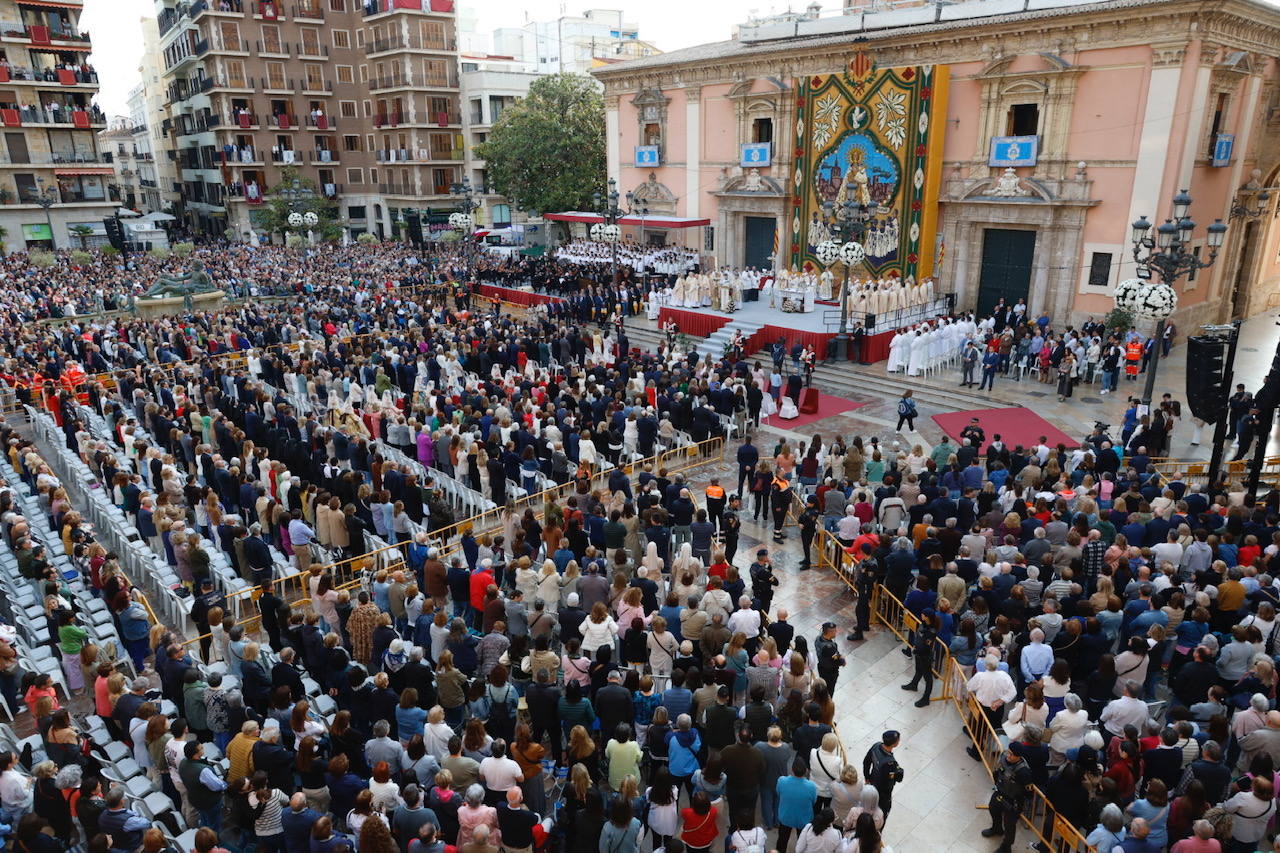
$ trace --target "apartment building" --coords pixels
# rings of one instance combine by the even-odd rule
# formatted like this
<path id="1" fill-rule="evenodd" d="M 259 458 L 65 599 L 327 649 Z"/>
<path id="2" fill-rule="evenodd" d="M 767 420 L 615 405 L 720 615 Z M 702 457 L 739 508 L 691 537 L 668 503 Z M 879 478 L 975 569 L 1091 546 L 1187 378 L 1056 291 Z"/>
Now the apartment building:
<path id="1" fill-rule="evenodd" d="M 462 176 L 463 152 L 455 23 L 452 0 L 156 0 L 168 114 L 162 129 L 171 137 L 181 192 L 179 211 L 192 230 L 246 239 L 268 199 L 280 188 L 288 167 L 313 182 L 318 192 L 335 200 L 349 233 L 394 234 L 403 208 L 450 208 L 450 189 Z"/>
<path id="2" fill-rule="evenodd" d="M 98 148 L 97 133 L 106 127 L 106 118 L 91 102 L 98 90 L 98 77 L 86 60 L 91 49 L 88 37 L 80 34 L 79 19 L 83 0 L 0 0 L 0 128 L 4 143 L 0 151 L 0 225 L 4 230 L 3 242 L 6 252 L 39 246 L 63 248 L 79 245 L 69 228 L 84 224 L 101 231 L 101 219 L 110 213 L 115 201 L 111 196 L 112 163 Z"/>
<path id="3" fill-rule="evenodd" d="M 476 155 L 476 146 L 486 141 L 493 127 L 504 111 L 523 99 L 538 75 L 526 70 L 527 65 L 511 57 L 463 55 L 461 59 L 461 88 L 464 111 L 465 160 L 466 172 L 481 204 L 475 215 L 477 222 L 491 228 L 503 228 L 525 220 L 524 214 L 514 208 L 508 199 L 494 191 L 489 182 L 485 161 Z"/>

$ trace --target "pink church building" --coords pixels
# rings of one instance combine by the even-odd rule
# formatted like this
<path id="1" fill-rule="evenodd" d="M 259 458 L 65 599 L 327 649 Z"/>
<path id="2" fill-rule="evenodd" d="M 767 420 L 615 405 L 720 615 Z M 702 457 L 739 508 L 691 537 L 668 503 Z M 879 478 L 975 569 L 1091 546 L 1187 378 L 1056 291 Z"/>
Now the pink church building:
<path id="1" fill-rule="evenodd" d="M 812 263 L 807 239 L 845 175 L 840 138 L 864 133 L 871 186 L 884 197 L 886 180 L 896 187 L 893 230 L 905 241 L 872 274 L 900 274 L 908 268 L 956 294 L 958 307 L 987 310 L 999 297 L 1074 323 L 1109 311 L 1116 283 L 1135 274 L 1130 224 L 1144 214 L 1157 226 L 1171 216 L 1171 198 L 1183 187 L 1193 196 L 1194 250 L 1208 258 L 1205 227 L 1220 218 L 1230 228 L 1215 265 L 1176 282 L 1180 305 L 1172 320 L 1184 328 L 1256 313 L 1280 302 L 1280 85 L 1280 8 L 1264 0 L 1110 0 L 964 0 L 954 3 L 847 0 L 843 9 L 739 27 L 733 39 L 602 67 L 593 72 L 605 87 L 608 174 L 653 215 L 710 220 L 698 230 L 629 229 L 629 237 L 698 246 L 707 262 L 730 267 L 783 268 Z M 915 85 L 914 96 L 867 94 L 882 71 Z M 844 101 L 815 95 L 832 75 L 839 75 Z"/>

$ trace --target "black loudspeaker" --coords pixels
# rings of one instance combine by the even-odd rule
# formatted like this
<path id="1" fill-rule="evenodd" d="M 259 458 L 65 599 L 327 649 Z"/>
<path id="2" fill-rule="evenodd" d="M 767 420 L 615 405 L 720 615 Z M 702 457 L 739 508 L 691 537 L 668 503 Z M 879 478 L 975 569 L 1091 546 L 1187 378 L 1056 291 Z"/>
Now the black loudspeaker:
<path id="1" fill-rule="evenodd" d="M 1187 368 L 1186 389 L 1188 405 L 1193 415 L 1208 423 L 1215 423 L 1226 414 L 1228 391 L 1223 381 L 1228 340 L 1221 338 L 1202 336 L 1190 336 L 1187 341 Z"/>
<path id="2" fill-rule="evenodd" d="M 406 214 L 405 219 L 407 231 L 410 239 L 414 246 L 421 246 L 423 242 L 423 237 L 421 216 L 416 211 Z"/>
<path id="3" fill-rule="evenodd" d="M 122 252 L 126 250 L 123 230 L 119 219 L 115 217 L 108 217 L 103 219 L 104 226 L 110 245 Z"/>

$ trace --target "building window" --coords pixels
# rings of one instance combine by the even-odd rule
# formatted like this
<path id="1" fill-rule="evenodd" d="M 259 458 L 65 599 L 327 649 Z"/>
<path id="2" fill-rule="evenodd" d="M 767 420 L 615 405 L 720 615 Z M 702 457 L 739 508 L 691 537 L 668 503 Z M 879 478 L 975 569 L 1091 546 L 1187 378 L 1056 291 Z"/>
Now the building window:
<path id="1" fill-rule="evenodd" d="M 347 171 L 347 182 L 351 184 L 363 184 L 364 180 L 363 175 L 363 169 L 357 168 L 349 168 Z M 352 218 L 363 218 L 361 217 L 356 217 L 352 214 Z"/>
<path id="2" fill-rule="evenodd" d="M 773 129 L 772 118 L 764 117 L 766 118 L 756 118 L 752 123 L 751 141 L 755 143 L 771 143 L 773 140 Z"/>
<path id="3" fill-rule="evenodd" d="M 359 135 L 344 135 L 344 150 L 354 152 L 360 151 L 361 149 Z"/>
<path id="4" fill-rule="evenodd" d="M 1207 141 L 1207 156 L 1212 158 L 1216 144 L 1217 136 L 1221 131 L 1226 121 L 1226 117 L 1229 101 L 1228 93 L 1218 92 L 1216 97 L 1213 116 Z"/>
<path id="5" fill-rule="evenodd" d="M 1016 104 L 1011 106 L 1008 113 L 1007 134 L 1015 136 L 1029 136 L 1038 134 L 1039 112 L 1039 105 L 1034 103 Z"/>
<path id="6" fill-rule="evenodd" d="M 357 106 L 355 101 L 344 101 L 339 101 L 339 112 L 342 117 L 351 118 L 355 118 L 357 115 Z"/>
<path id="7" fill-rule="evenodd" d="M 1091 256 L 1089 271 L 1087 282 L 1089 286 L 1106 287 L 1109 283 L 1113 254 L 1108 252 L 1093 252 Z"/>
<path id="8" fill-rule="evenodd" d="M 495 204 L 492 208 L 492 222 L 493 226 L 498 228 L 509 227 L 511 224 L 511 206 L 507 204 Z"/>
<path id="9" fill-rule="evenodd" d="M 334 48 L 345 49 L 350 48 L 350 35 L 349 31 L 336 29 L 332 31 L 333 42 Z"/>
<path id="10" fill-rule="evenodd" d="M 341 84 L 354 84 L 354 70 L 352 66 L 346 66 L 340 65 L 335 67 L 335 71 L 337 82 Z"/>
<path id="11" fill-rule="evenodd" d="M 355 220 L 362 220 L 366 218 L 366 207 L 362 205 L 358 206 L 348 206 L 348 218 Z"/>
<path id="12" fill-rule="evenodd" d="M 332 11 L 339 12 L 345 12 L 346 8 L 346 0 L 329 0 L 329 7 Z"/>

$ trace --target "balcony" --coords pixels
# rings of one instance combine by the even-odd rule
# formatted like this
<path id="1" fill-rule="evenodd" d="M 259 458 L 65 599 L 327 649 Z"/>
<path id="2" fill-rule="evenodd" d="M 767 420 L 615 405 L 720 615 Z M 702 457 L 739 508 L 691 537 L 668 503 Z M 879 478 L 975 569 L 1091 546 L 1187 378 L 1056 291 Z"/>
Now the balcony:
<path id="1" fill-rule="evenodd" d="M 310 93 L 319 93 L 330 94 L 333 90 L 333 81 L 310 79 L 303 80 L 302 91 Z"/>
<path id="2" fill-rule="evenodd" d="M 271 153 L 271 162 L 287 165 L 301 163 L 303 159 L 297 151 L 285 149 L 287 150 L 273 150 Z"/>
<path id="3" fill-rule="evenodd" d="M 0 64 L 0 83 L 17 82 L 24 82 L 37 85 L 44 84 L 53 84 L 66 86 L 79 85 L 95 85 L 99 82 L 97 74 L 88 65 L 76 69 L 56 68 L 37 68 Z"/>
<path id="4" fill-rule="evenodd" d="M 324 20 L 324 10 L 320 0 L 312 0 L 312 2 L 297 3 L 290 6 L 290 14 L 292 18 L 318 21 Z"/>
<path id="5" fill-rule="evenodd" d="M 454 13 L 454 0 L 363 0 L 363 14 L 367 17 L 400 10 L 413 11 L 423 11 L 437 13 Z"/>
<path id="6" fill-rule="evenodd" d="M 255 46 L 258 55 L 269 57 L 291 57 L 291 47 L 289 43 L 279 42 L 272 44 L 266 44 L 261 41 L 256 41 Z"/>
<path id="7" fill-rule="evenodd" d="M 7 127 L 20 127 L 26 125 L 65 125 L 80 129 L 90 129 L 95 125 L 106 125 L 106 116 L 95 107 L 88 108 L 56 109 L 49 107 L 27 106 L 0 107 L 0 125 Z"/>
<path id="8" fill-rule="evenodd" d="M 261 205 L 268 188 L 264 185 L 259 185 L 246 189 L 245 185 L 239 182 L 226 186 L 226 195 L 228 199 L 240 200 L 252 205 Z"/>
<path id="9" fill-rule="evenodd" d="M 193 55 L 198 58 L 209 52 L 209 43 L 208 39 L 201 39 L 196 42 Z"/>
<path id="10" fill-rule="evenodd" d="M 244 10 L 242 0 L 199 0 L 192 7 L 190 14 L 194 18 L 204 12 L 242 14 Z"/>
<path id="11" fill-rule="evenodd" d="M 7 155 L 0 155 L 0 165 L 31 166 L 92 165 L 108 165 L 112 162 L 109 153 L 88 151 L 82 152 L 69 151 L 71 152 L 54 152 L 50 154 L 28 154 L 25 159 L 17 158 Z"/>
<path id="12" fill-rule="evenodd" d="M 392 36 L 366 42 L 364 50 L 367 55 L 404 50 L 418 50 L 448 52 L 456 49 L 456 42 L 451 39 L 424 39 L 415 35 L 406 36 L 398 33 Z"/>
<path id="13" fill-rule="evenodd" d="M 338 150 L 322 149 L 321 150 L 313 151 L 307 153 L 308 162 L 315 164 L 321 164 L 338 163 L 340 159 Z"/>
<path id="14" fill-rule="evenodd" d="M 300 127 L 299 118 L 294 115 L 282 113 L 274 115 L 269 119 L 268 126 L 282 130 L 288 130 Z"/>
<path id="15" fill-rule="evenodd" d="M 233 166 L 261 165 L 263 161 L 257 151 L 251 146 L 231 146 L 229 150 L 224 149 L 218 152 L 218 162 Z"/>
<path id="16" fill-rule="evenodd" d="M 417 75 L 413 80 L 401 71 L 394 74 L 370 78 L 369 85 L 370 90 L 407 88 L 426 89 L 437 89 L 458 88 L 457 77 L 450 74 L 427 74 Z"/>
<path id="17" fill-rule="evenodd" d="M 379 113 L 374 115 L 374 125 L 378 127 L 389 126 L 397 126 L 403 123 L 403 113 L 395 112 L 397 113 Z"/>
<path id="18" fill-rule="evenodd" d="M 227 119 L 220 122 L 217 126 L 222 127 L 238 127 L 244 129 L 251 129 L 259 127 L 259 119 L 256 114 L 246 111 L 234 111 L 233 115 Z"/>
<path id="19" fill-rule="evenodd" d="M 308 128 L 319 131 L 336 130 L 336 123 L 334 119 L 326 115 L 313 115 L 306 116 L 305 124 Z"/>
<path id="20" fill-rule="evenodd" d="M 157 183 L 155 180 L 142 178 L 143 179 L 139 179 L 139 183 L 142 187 L 151 188 L 157 188 Z"/>
<path id="21" fill-rule="evenodd" d="M 298 58 L 328 58 L 330 54 L 328 45 L 297 43 L 294 46 L 295 53 Z"/>
<path id="22" fill-rule="evenodd" d="M 284 11 L 284 4 L 278 0 L 256 0 L 251 7 L 255 18 L 267 20 L 278 20 L 282 19 Z"/>
<path id="23" fill-rule="evenodd" d="M 24 24 L 19 29 L 7 24 L 0 34 L 7 39 L 27 39 L 35 46 L 52 46 L 54 42 L 58 42 L 58 47 L 73 50 L 91 51 L 89 36 L 74 31 L 50 27 L 46 25 Z"/>
<path id="24" fill-rule="evenodd" d="M 417 190 L 411 184 L 403 183 L 378 183 L 378 192 L 383 195 L 396 195 L 400 196 L 415 195 Z"/>
<path id="25" fill-rule="evenodd" d="M 295 82 L 292 78 L 276 77 L 264 77 L 260 79 L 260 86 L 263 91 L 279 92 L 284 93 L 293 93 L 296 89 Z"/>
<path id="26" fill-rule="evenodd" d="M 247 91 L 252 91 L 255 87 L 255 82 L 253 77 L 231 77 L 224 75 L 218 75 L 213 78 L 214 82 L 213 87 Z"/>

